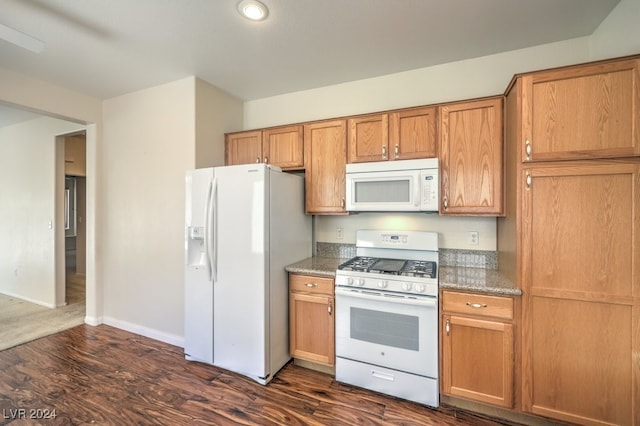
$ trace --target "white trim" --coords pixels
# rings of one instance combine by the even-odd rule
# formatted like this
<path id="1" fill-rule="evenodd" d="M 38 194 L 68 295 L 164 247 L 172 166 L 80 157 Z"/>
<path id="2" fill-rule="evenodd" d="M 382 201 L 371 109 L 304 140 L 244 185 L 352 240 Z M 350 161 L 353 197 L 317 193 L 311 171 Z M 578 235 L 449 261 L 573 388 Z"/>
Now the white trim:
<path id="1" fill-rule="evenodd" d="M 184 337 L 171 334 L 137 324 L 136 324 L 106 316 L 103 319 L 103 324 L 111 326 L 157 340 L 179 347 L 184 347 Z"/>
<path id="2" fill-rule="evenodd" d="M 6 296 L 11 297 L 31 303 L 41 306 L 53 309 L 57 309 L 56 308 L 55 304 L 51 304 L 19 295 L 9 292 L 8 292 L 2 291 L 4 292 L 0 292 L 0 294 L 2 294 Z"/>
<path id="3" fill-rule="evenodd" d="M 84 321 L 85 324 L 92 326 L 97 326 L 102 324 L 103 322 L 102 318 L 98 317 L 89 316 L 85 316 Z"/>

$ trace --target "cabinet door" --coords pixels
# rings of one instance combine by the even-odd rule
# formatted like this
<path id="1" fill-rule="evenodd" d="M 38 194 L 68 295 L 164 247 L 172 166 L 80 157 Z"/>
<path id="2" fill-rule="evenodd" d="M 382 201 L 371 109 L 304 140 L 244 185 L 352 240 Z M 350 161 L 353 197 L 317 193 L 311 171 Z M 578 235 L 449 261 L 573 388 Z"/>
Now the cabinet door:
<path id="1" fill-rule="evenodd" d="M 74 135 L 65 137 L 65 175 L 82 176 L 86 176 L 86 136 L 83 134 L 79 135 Z"/>
<path id="2" fill-rule="evenodd" d="M 441 207 L 440 212 L 444 214 L 499 215 L 503 213 L 503 151 L 502 98 L 491 99 L 440 106 L 440 129 Z"/>
<path id="3" fill-rule="evenodd" d="M 546 71 L 522 77 L 522 92 L 524 137 L 521 161 L 579 159 L 634 156 L 640 155 L 640 59 Z"/>
<path id="4" fill-rule="evenodd" d="M 262 162 L 262 132 L 258 130 L 256 131 L 241 132 L 226 135 L 225 148 L 225 165 L 231 165 L 257 163 Z"/>
<path id="5" fill-rule="evenodd" d="M 349 118 L 348 123 L 348 137 L 349 141 L 348 152 L 348 162 L 351 163 L 377 161 L 385 161 L 389 159 L 388 146 L 388 114 L 376 114 L 366 116 Z"/>
<path id="6" fill-rule="evenodd" d="M 290 351 L 292 356 L 330 366 L 335 365 L 334 320 L 333 310 L 334 304 L 334 297 L 313 294 L 290 292 Z"/>
<path id="7" fill-rule="evenodd" d="M 334 120 L 325 122 L 319 122 L 304 125 L 305 186 L 306 190 L 305 198 L 306 212 L 310 214 L 328 214 L 345 213 L 345 197 L 346 187 L 345 176 L 346 154 L 346 120 Z"/>
<path id="8" fill-rule="evenodd" d="M 263 162 L 275 165 L 283 169 L 301 169 L 304 167 L 303 146 L 303 129 L 302 125 L 288 126 L 263 130 L 262 134 Z"/>
<path id="9" fill-rule="evenodd" d="M 436 133 L 436 107 L 428 107 L 424 108 L 418 108 L 396 111 L 389 114 L 389 159 L 405 159 L 428 158 L 436 157 L 436 148 L 437 144 Z"/>
<path id="10" fill-rule="evenodd" d="M 442 346 L 442 387 L 443 393 L 458 396 L 505 407 L 513 407 L 513 372 L 514 368 L 513 335 L 513 328 L 511 324 L 452 315 L 443 315 Z"/>
<path id="11" fill-rule="evenodd" d="M 539 415 L 581 424 L 609 424 L 626 425 L 639 424 L 640 414 L 636 403 L 639 399 L 640 365 L 636 356 L 640 351 L 640 254 L 637 250 L 640 246 L 640 163 L 600 160 L 557 164 L 550 163 L 523 169 L 522 207 L 523 215 L 521 223 L 523 303 L 523 409 Z"/>

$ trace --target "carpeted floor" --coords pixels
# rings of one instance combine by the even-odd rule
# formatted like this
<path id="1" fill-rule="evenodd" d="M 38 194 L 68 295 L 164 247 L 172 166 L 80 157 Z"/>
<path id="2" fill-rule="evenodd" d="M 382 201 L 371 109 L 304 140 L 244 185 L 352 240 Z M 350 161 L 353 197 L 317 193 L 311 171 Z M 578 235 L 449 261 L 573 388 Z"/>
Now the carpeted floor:
<path id="1" fill-rule="evenodd" d="M 19 299 L 0 294 L 0 351 L 9 348 L 83 324 L 85 315 L 84 279 L 68 275 L 67 290 L 67 297 L 68 305 L 55 309 L 48 308 Z"/>

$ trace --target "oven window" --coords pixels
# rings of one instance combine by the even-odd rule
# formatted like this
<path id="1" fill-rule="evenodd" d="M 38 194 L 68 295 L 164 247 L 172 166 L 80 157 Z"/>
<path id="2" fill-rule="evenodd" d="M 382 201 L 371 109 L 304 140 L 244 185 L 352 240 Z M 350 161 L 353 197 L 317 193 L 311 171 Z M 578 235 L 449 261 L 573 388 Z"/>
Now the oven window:
<path id="1" fill-rule="evenodd" d="M 352 307 L 350 309 L 350 338 L 363 341 L 398 348 L 417 351 L 419 350 L 419 317 Z"/>
<path id="2" fill-rule="evenodd" d="M 406 179 L 402 180 L 368 181 L 355 182 L 354 190 L 355 192 L 355 202 L 359 203 L 382 202 L 399 202 L 406 203 L 410 202 L 410 180 Z"/>

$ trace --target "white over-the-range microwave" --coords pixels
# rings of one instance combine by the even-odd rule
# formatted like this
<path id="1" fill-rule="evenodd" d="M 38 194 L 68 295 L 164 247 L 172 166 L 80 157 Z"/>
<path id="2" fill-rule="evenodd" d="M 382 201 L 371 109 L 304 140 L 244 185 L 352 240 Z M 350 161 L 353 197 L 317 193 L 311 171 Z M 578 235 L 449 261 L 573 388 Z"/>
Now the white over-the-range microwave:
<path id="1" fill-rule="evenodd" d="M 439 204 L 439 171 L 437 158 L 401 160 L 346 164 L 346 210 L 356 212 L 437 212 Z"/>

